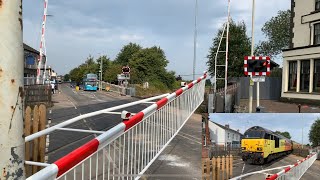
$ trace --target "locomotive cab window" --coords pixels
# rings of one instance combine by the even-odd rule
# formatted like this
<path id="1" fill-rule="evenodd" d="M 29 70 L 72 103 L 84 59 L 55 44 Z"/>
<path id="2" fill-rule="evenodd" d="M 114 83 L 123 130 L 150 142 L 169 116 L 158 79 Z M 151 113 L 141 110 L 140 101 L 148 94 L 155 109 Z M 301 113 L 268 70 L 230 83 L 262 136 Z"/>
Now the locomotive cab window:
<path id="1" fill-rule="evenodd" d="M 279 148 L 279 138 L 277 137 L 275 137 L 275 148 Z"/>
<path id="2" fill-rule="evenodd" d="M 271 135 L 267 133 L 266 133 L 264 138 L 267 139 L 271 140 L 269 139 L 271 139 Z"/>

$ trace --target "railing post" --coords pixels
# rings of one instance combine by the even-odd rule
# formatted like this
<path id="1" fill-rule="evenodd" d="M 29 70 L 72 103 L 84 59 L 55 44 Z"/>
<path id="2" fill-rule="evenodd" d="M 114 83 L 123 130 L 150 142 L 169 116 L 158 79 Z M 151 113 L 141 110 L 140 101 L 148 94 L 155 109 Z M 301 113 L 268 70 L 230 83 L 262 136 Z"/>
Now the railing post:
<path id="1" fill-rule="evenodd" d="M 23 42 L 22 31 L 23 27 L 22 18 L 22 0 L 0 0 L 0 28 L 1 26 L 0 35 L 0 80 L 1 84 L 0 89 L 0 132 L 2 133 L 0 136 L 0 179 L 25 179 L 24 164 L 24 152 L 23 123 L 24 102 L 23 79 L 23 72 L 24 68 L 23 63 Z"/>

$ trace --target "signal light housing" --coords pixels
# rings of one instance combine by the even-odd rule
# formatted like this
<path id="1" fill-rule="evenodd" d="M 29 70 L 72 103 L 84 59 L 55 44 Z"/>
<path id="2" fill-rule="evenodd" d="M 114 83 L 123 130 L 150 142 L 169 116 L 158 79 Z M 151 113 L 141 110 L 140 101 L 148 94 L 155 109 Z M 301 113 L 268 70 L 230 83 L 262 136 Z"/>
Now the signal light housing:
<path id="1" fill-rule="evenodd" d="M 124 110 L 123 112 L 122 110 L 121 117 L 123 120 L 129 120 L 129 118 L 130 118 L 132 114 L 129 112 Z"/>

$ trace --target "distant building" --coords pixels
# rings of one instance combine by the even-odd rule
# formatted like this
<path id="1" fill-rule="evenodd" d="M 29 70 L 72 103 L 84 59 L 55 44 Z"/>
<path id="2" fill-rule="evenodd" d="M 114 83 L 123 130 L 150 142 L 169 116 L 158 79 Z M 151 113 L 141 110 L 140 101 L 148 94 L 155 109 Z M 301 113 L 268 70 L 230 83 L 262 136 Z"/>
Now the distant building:
<path id="1" fill-rule="evenodd" d="M 213 122 L 209 120 L 209 127 L 211 143 L 215 146 L 228 147 L 237 148 L 241 147 L 241 140 L 243 136 L 239 131 L 240 130 L 234 130 L 230 128 L 230 125 L 226 124 L 227 125 L 222 125 L 215 122 Z"/>
<path id="2" fill-rule="evenodd" d="M 36 77 L 37 75 L 37 71 L 39 55 L 39 51 L 38 51 L 31 47 L 26 44 L 23 44 L 24 50 L 24 77 Z M 44 67 L 44 65 L 41 66 Z M 45 56 L 44 59 L 45 61 Z"/>
<path id="3" fill-rule="evenodd" d="M 27 85 L 35 84 L 37 73 L 38 64 L 38 60 L 40 56 L 40 52 L 31 47 L 26 44 L 23 44 L 24 50 L 24 84 Z M 57 76 L 56 75 L 49 65 L 45 68 L 46 55 L 45 57 L 44 55 L 43 60 L 41 66 L 41 78 L 43 77 L 43 73 L 46 68 L 46 78 L 50 78 L 53 75 Z"/>
<path id="4" fill-rule="evenodd" d="M 291 99 L 320 100 L 320 0 L 291 0 L 291 41 L 289 47 L 289 49 L 283 50 L 283 65 L 282 88 L 281 97 L 285 99 Z"/>

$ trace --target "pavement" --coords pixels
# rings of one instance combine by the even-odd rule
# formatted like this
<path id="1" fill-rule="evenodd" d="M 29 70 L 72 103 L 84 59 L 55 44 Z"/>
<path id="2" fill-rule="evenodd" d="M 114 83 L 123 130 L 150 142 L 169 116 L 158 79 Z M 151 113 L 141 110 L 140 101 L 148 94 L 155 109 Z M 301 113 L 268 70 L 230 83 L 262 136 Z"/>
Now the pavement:
<path id="1" fill-rule="evenodd" d="M 264 107 L 265 111 L 269 113 L 299 113 L 298 104 L 294 103 L 288 103 L 272 100 L 260 100 L 260 106 Z M 311 105 L 301 104 L 301 113 L 319 113 L 320 111 L 320 107 Z M 241 99 L 240 102 L 240 106 L 242 107 L 248 107 L 248 99 Z M 254 113 L 257 106 L 256 100 L 253 100 L 253 109 Z M 246 108 L 246 111 L 244 112 L 248 112 L 248 108 Z"/>
<path id="2" fill-rule="evenodd" d="M 236 177 L 245 174 L 258 171 L 274 168 L 283 166 L 292 165 L 299 160 L 305 159 L 302 157 L 298 156 L 290 154 L 290 155 L 286 156 L 263 165 L 255 165 L 244 163 L 240 158 L 235 160 L 234 162 L 233 171 L 233 177 Z M 301 178 L 301 180 L 307 180 L 320 179 L 320 161 L 318 160 L 313 163 L 313 164 L 306 172 Z M 281 171 L 281 169 L 277 170 L 275 170 L 269 171 L 265 173 L 260 173 L 248 176 L 242 179 L 250 180 L 254 180 L 265 179 L 268 173 L 269 174 L 274 174 Z"/>
<path id="3" fill-rule="evenodd" d="M 148 169 L 142 179 L 159 180 L 170 180 L 201 179 L 201 147 L 202 149 L 201 138 L 202 129 L 201 126 L 202 116 L 197 114 L 193 114 L 184 126 L 173 140 L 169 144 L 152 165 Z"/>

